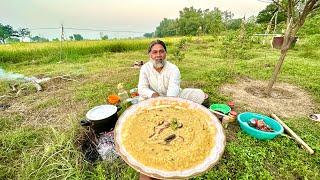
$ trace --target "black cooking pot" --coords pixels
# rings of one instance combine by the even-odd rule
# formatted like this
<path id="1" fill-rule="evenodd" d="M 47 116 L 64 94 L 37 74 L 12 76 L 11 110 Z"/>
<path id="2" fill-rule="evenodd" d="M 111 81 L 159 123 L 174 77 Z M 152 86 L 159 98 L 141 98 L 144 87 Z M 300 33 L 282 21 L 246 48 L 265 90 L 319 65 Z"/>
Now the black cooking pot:
<path id="1" fill-rule="evenodd" d="M 85 120 L 81 120 L 80 122 L 81 126 L 90 126 L 95 132 L 96 133 L 105 132 L 103 131 L 108 131 L 115 127 L 116 122 L 118 118 L 118 114 L 116 113 L 122 108 L 112 105 L 102 105 L 93 108 L 87 112 Z"/>

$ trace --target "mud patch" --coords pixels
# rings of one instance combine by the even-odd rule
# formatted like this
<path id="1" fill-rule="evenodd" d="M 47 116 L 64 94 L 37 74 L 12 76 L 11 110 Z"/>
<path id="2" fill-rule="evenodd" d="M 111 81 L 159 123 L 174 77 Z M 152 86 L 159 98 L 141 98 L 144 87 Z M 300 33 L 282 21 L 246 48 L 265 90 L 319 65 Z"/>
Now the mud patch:
<path id="1" fill-rule="evenodd" d="M 312 102 L 312 98 L 308 93 L 297 87 L 286 83 L 276 83 L 274 86 L 270 97 L 265 97 L 264 92 L 265 88 L 268 82 L 248 79 L 239 79 L 236 84 L 230 84 L 224 85 L 221 89 L 222 93 L 232 96 L 233 99 L 238 106 L 242 106 L 239 108 L 243 111 L 248 111 L 257 112 L 263 113 L 267 115 L 274 113 L 285 118 L 294 117 L 306 116 L 311 113 L 315 107 Z"/>

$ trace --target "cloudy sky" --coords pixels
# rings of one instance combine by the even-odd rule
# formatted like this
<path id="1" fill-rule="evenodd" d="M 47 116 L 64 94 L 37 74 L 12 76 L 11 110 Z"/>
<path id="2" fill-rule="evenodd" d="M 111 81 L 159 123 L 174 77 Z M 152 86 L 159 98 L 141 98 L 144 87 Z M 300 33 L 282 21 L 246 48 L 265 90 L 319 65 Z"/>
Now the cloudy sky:
<path id="1" fill-rule="evenodd" d="M 206 9 L 212 9 L 217 6 L 220 10 L 228 10 L 234 13 L 236 17 L 256 15 L 268 4 L 255 0 L 163 0 L 159 1 L 153 0 L 1 0 L 0 5 L 0 23 L 5 24 L 11 24 L 14 28 L 25 27 L 31 28 L 32 35 L 38 35 L 50 38 L 59 37 L 60 29 L 37 29 L 40 28 L 59 28 L 62 24 L 66 27 L 70 28 L 89 29 L 95 29 L 98 31 L 76 30 L 66 30 L 65 33 L 68 36 L 74 33 L 80 33 L 86 38 L 99 38 L 101 30 L 110 37 L 117 37 L 140 36 L 145 32 L 153 32 L 163 18 L 177 18 L 179 15 L 179 11 L 186 7 L 192 7 Z M 110 32 L 112 31 L 130 31 L 128 32 Z"/>

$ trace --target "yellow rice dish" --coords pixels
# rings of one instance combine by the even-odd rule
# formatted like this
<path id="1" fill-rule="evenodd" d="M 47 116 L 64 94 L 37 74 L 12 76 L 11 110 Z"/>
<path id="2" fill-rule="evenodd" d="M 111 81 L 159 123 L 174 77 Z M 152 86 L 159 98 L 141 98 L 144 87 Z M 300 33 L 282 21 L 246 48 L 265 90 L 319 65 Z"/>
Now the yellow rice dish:
<path id="1" fill-rule="evenodd" d="M 193 109 L 185 107 L 181 104 L 177 105 L 160 105 L 142 109 L 139 109 L 135 115 L 129 117 L 123 124 L 121 138 L 121 143 L 132 157 L 144 165 L 161 170 L 172 171 L 183 170 L 192 168 L 202 163 L 209 155 L 211 150 L 215 143 L 215 139 L 216 129 L 212 123 L 209 115 L 199 109 Z"/>

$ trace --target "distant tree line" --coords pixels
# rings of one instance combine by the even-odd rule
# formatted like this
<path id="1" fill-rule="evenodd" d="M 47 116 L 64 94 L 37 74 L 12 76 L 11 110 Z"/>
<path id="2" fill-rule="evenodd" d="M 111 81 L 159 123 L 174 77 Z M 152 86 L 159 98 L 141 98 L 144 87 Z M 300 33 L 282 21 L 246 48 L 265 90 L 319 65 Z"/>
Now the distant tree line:
<path id="1" fill-rule="evenodd" d="M 226 30 L 235 30 L 240 28 L 242 22 L 242 18 L 233 19 L 234 14 L 229 11 L 222 11 L 215 7 L 213 10 L 205 9 L 207 10 L 196 9 L 193 7 L 186 7 L 181 11 L 179 13 L 179 17 L 175 19 L 164 18 L 156 28 L 155 32 L 149 33 L 144 34 L 145 37 L 150 37 L 154 36 L 158 37 L 175 36 L 195 35 L 208 34 L 214 35 Z"/>
<path id="2" fill-rule="evenodd" d="M 5 43 L 6 41 L 6 40 L 15 42 L 16 41 L 21 41 L 17 38 L 21 38 L 22 41 L 28 36 L 30 35 L 30 31 L 26 28 L 19 28 L 18 30 L 14 30 L 11 25 L 5 25 L 0 23 L 0 43 Z"/>
<path id="3" fill-rule="evenodd" d="M 35 36 L 31 36 L 31 34 L 28 28 L 20 28 L 16 30 L 10 25 L 5 25 L 0 23 L 0 44 L 10 43 L 23 42 L 24 42 L 26 38 L 30 39 L 27 41 L 36 42 L 49 42 L 49 39 L 44 37 L 41 37 L 37 35 Z M 84 40 L 83 36 L 80 34 L 74 34 L 68 37 L 69 39 L 67 40 L 75 41 L 79 41 Z M 104 34 L 101 31 L 100 35 L 100 39 L 103 40 L 107 40 L 109 39 L 108 35 Z M 58 38 L 53 38 L 52 41 L 60 41 L 60 39 Z"/>
<path id="4" fill-rule="evenodd" d="M 247 17 L 239 18 L 233 18 L 234 14 L 229 11 L 222 11 L 216 7 L 212 10 L 206 9 L 207 10 L 196 9 L 193 7 L 186 7 L 179 12 L 179 17 L 175 19 L 164 18 L 156 28 L 154 32 L 144 34 L 144 37 L 161 37 L 195 35 L 216 35 L 224 31 L 231 30 L 237 30 L 241 28 L 242 21 L 245 23 L 246 29 L 248 34 L 259 33 L 264 33 L 268 26 L 277 33 L 281 33 L 281 30 L 285 27 L 286 13 L 275 4 L 271 3 L 256 16 Z M 309 28 L 307 24 L 307 26 L 303 32 L 319 32 L 320 30 L 317 26 L 312 26 L 310 22 Z M 320 14 L 318 17 L 313 17 L 314 21 L 318 21 Z M 277 19 L 272 21 L 272 23 L 269 21 L 273 19 Z M 278 28 L 276 30 L 276 24 Z"/>
<path id="5" fill-rule="evenodd" d="M 5 25 L 0 23 L 0 44 L 10 43 L 19 42 L 24 42 L 26 37 L 27 37 L 33 42 L 45 42 L 50 41 L 46 38 L 38 36 L 34 36 L 32 37 L 28 28 L 20 28 L 16 30 L 11 26 L 9 25 Z"/>
<path id="6" fill-rule="evenodd" d="M 5 25 L 0 23 L 0 44 L 11 43 L 20 42 L 24 42 L 27 37 L 31 42 L 47 42 L 50 40 L 46 38 L 45 37 L 41 37 L 37 35 L 35 36 L 31 36 L 30 30 L 27 28 L 20 28 L 16 30 L 10 25 Z M 69 36 L 69 40 L 79 41 L 84 40 L 83 36 L 80 34 L 74 34 L 71 36 Z M 101 40 L 106 40 L 108 39 L 108 35 L 101 33 L 100 32 L 100 36 Z M 51 40 L 54 41 L 58 41 L 61 39 L 57 38 L 55 38 Z"/>

